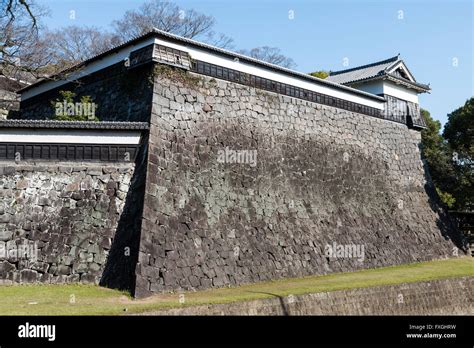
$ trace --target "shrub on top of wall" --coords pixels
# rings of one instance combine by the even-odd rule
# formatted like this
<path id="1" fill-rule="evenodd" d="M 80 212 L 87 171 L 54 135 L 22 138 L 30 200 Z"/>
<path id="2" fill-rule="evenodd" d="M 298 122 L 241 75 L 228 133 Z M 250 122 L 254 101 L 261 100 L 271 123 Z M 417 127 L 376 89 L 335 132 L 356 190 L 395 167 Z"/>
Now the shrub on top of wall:
<path id="1" fill-rule="evenodd" d="M 99 121 L 95 114 L 97 104 L 93 102 L 91 96 L 87 95 L 81 96 L 78 102 L 74 100 L 76 96 L 75 92 L 61 90 L 59 93 L 61 97 L 51 102 L 54 109 L 54 113 L 53 120 L 70 121 Z"/>

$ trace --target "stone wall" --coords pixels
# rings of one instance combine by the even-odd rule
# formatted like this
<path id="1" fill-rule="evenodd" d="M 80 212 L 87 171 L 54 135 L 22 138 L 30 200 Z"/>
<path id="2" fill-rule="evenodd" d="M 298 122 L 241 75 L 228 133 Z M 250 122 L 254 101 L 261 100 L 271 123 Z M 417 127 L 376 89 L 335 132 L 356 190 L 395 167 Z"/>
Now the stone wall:
<path id="1" fill-rule="evenodd" d="M 421 159 L 420 133 L 401 124 L 194 74 L 158 66 L 154 73 L 148 65 L 129 70 L 119 64 L 82 79 L 79 84 L 65 86 L 22 102 L 21 118 L 46 119 L 52 116 L 51 100 L 55 99 L 59 90 L 74 90 L 78 96 L 89 94 L 98 105 L 97 114 L 100 120 L 150 121 L 149 139 L 145 137 L 135 172 L 134 165 L 98 164 L 6 164 L 0 167 L 0 245 L 10 249 L 25 240 L 39 245 L 39 262 L 0 260 L 0 277 L 3 283 L 40 281 L 45 282 L 87 281 L 129 290 L 139 298 L 157 292 L 181 289 L 200 289 L 282 278 L 356 270 L 454 256 L 462 245 L 440 206 Z M 328 255 L 327 246 L 358 249 L 362 254 Z"/>
<path id="2" fill-rule="evenodd" d="M 96 105 L 96 116 L 103 121 L 148 121 L 151 109 L 152 85 L 150 78 L 150 65 L 142 66 L 129 70 L 121 62 L 80 79 L 76 82 L 72 82 L 23 101 L 20 103 L 21 113 L 14 118 L 29 119 L 49 119 L 54 116 L 55 110 L 51 103 L 57 99 L 62 100 L 58 91 L 71 91 L 77 94 L 74 102 L 79 102 L 80 96 L 91 96 L 92 100 Z"/>
<path id="3" fill-rule="evenodd" d="M 19 97 L 16 93 L 6 90 L 5 90 L 0 87 L 0 120 L 5 119 L 6 119 L 9 114 L 10 111 L 13 110 L 15 111 L 19 109 Z"/>
<path id="4" fill-rule="evenodd" d="M 277 297 L 269 299 L 204 306 L 194 306 L 161 311 L 145 314 L 158 315 L 471 315 L 474 311 L 474 277 L 464 277 L 387 286 L 383 286 L 294 296 Z"/>
<path id="5" fill-rule="evenodd" d="M 125 205 L 125 201 L 133 172 L 134 164 L 106 164 L 94 165 L 90 163 L 0 163 L 0 284 L 40 282 L 47 283 L 82 282 L 98 283 L 102 275 L 109 252 Z"/>
<path id="6" fill-rule="evenodd" d="M 5 119 L 10 115 L 12 115 L 18 111 L 19 107 L 19 95 L 14 92 L 25 86 L 23 83 L 15 79 L 8 78 L 0 74 L 0 120 Z"/>
<path id="7" fill-rule="evenodd" d="M 432 187 L 426 177 L 420 153 L 420 133 L 400 124 L 251 88 L 188 73 L 189 80 L 157 74 L 154 87 L 145 196 L 136 284 L 136 296 L 143 296 L 165 290 L 210 288 L 287 277 L 356 270 L 453 256 L 457 240 L 451 241 L 452 227 L 438 204 Z M 326 245 L 364 247 L 364 259 L 350 256 L 329 258 L 325 249 Z M 240 157 L 232 157 L 233 150 L 240 151 Z"/>

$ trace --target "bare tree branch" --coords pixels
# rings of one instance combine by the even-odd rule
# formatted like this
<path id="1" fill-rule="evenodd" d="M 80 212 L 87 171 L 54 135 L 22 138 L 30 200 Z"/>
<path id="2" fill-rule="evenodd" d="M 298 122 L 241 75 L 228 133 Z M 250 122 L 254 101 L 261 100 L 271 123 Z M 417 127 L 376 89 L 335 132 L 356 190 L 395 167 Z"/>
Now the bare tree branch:
<path id="1" fill-rule="evenodd" d="M 33 14 L 31 10 L 30 5 L 25 1 L 27 0 L 18 0 L 19 2 L 24 8 L 28 13 L 32 21 L 32 25 L 35 29 L 37 27 L 37 23 L 36 18 Z M 10 3 L 12 3 L 16 0 L 9 0 Z"/>
<path id="2" fill-rule="evenodd" d="M 211 45 L 222 48 L 228 49 L 232 49 L 235 47 L 233 39 L 222 33 L 219 33 L 217 35 L 214 31 L 210 31 L 206 36 L 205 42 Z"/>
<path id="3" fill-rule="evenodd" d="M 278 65 L 287 68 L 295 68 L 296 64 L 292 59 L 282 54 L 280 49 L 276 47 L 263 46 L 261 47 L 257 47 L 250 50 L 239 50 L 238 52 L 256 59 L 262 60 L 266 62 Z"/>
<path id="4" fill-rule="evenodd" d="M 115 30 L 115 34 L 125 41 L 141 35 L 155 28 L 181 36 L 188 38 L 198 39 L 220 47 L 231 48 L 233 40 L 223 34 L 216 34 L 212 30 L 216 22 L 214 17 L 200 13 L 194 10 L 185 10 L 173 3 L 159 0 L 149 0 L 136 10 L 131 10 L 127 11 L 122 19 L 116 20 L 112 23 Z"/>
<path id="5" fill-rule="evenodd" d="M 78 63 L 109 49 L 119 44 L 119 39 L 111 34 L 94 27 L 88 27 L 70 26 L 56 30 L 46 32 L 41 36 L 41 41 L 47 50 L 48 54 L 57 65 L 62 62 L 66 62 L 70 65 Z"/>
<path id="6" fill-rule="evenodd" d="M 42 61 L 40 60 L 33 61 L 34 51 L 41 52 L 38 48 L 38 19 L 46 14 L 44 9 L 38 6 L 31 1 L 23 0 L 0 0 L 1 5 L 0 12 L 0 74 L 10 78 L 15 78 L 26 79 L 34 73 L 48 61 L 46 57 L 42 57 Z"/>

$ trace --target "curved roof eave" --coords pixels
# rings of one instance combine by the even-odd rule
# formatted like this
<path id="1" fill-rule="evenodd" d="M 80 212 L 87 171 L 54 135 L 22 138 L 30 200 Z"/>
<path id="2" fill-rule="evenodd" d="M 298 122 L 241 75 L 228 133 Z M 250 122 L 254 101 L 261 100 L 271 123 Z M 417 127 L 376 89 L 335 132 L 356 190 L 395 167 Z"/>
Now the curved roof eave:
<path id="1" fill-rule="evenodd" d="M 427 92 L 431 91 L 431 88 L 427 85 L 422 84 L 415 82 L 401 80 L 401 79 L 395 76 L 388 74 L 384 74 L 386 75 L 379 75 L 352 81 L 346 82 L 349 85 L 354 85 L 370 81 L 381 80 L 386 80 L 386 79 L 390 80 L 394 82 L 403 84 L 410 88 L 423 92 Z"/>

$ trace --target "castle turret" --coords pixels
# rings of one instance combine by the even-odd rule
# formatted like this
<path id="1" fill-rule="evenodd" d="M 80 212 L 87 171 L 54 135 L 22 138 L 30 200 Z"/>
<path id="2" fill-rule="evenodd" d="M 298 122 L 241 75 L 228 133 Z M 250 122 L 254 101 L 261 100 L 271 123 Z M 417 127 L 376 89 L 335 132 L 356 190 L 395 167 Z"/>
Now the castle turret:
<path id="1" fill-rule="evenodd" d="M 385 97 L 386 101 L 383 114 L 384 118 L 399 122 L 405 123 L 412 128 L 426 128 L 425 120 L 421 117 L 418 99 L 418 94 L 430 91 L 430 87 L 424 84 L 418 83 L 407 67 L 404 61 L 398 55 L 388 59 L 370 64 L 340 71 L 331 72 L 327 80 Z"/>

